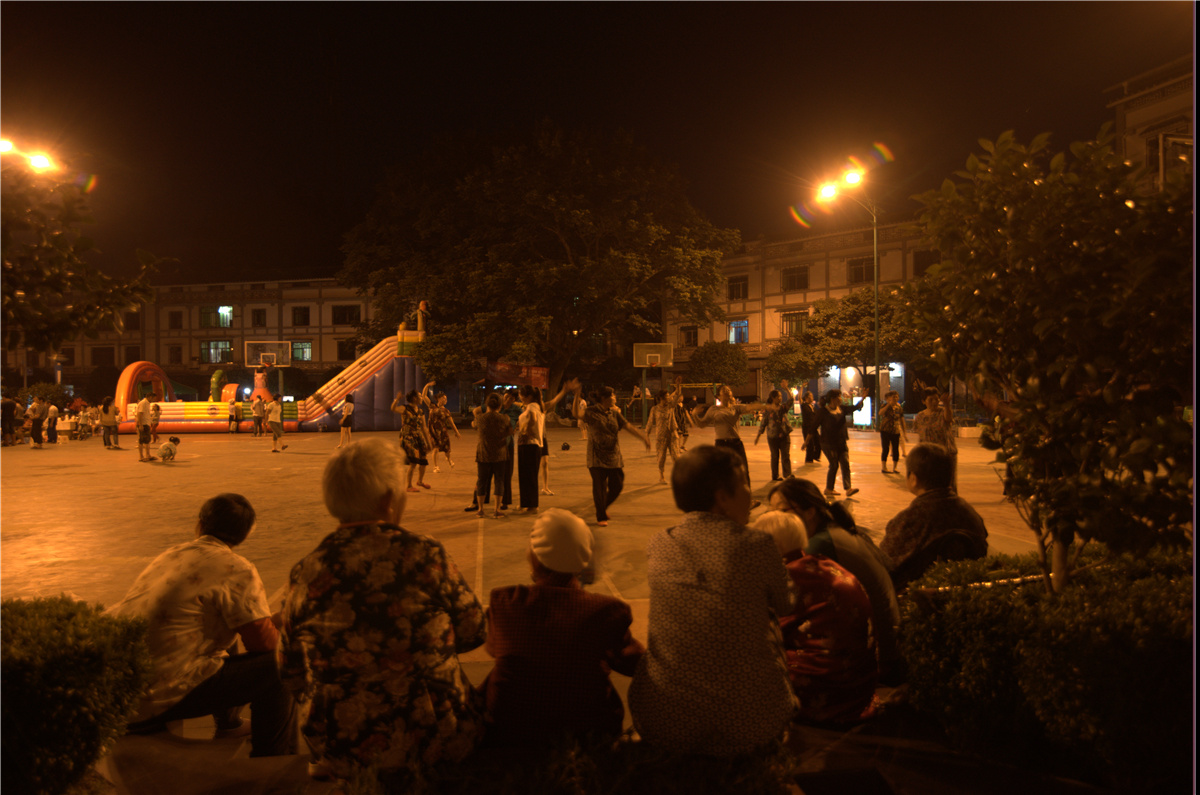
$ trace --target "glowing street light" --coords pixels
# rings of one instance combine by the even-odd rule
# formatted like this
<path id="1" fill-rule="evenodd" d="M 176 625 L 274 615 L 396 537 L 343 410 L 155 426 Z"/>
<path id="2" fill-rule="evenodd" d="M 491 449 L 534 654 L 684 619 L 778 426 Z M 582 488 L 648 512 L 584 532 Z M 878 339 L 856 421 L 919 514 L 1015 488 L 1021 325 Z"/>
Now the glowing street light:
<path id="1" fill-rule="evenodd" d="M 57 167 L 53 160 L 43 152 L 25 152 L 17 148 L 11 140 L 3 139 L 0 143 L 0 154 L 16 154 L 22 156 L 26 161 L 30 169 L 36 172 L 40 172 L 57 169 Z"/>
<path id="2" fill-rule="evenodd" d="M 873 203 L 867 194 L 863 183 L 865 172 L 857 167 L 843 173 L 840 183 L 851 189 L 859 190 L 864 200 L 860 200 L 851 193 L 842 191 L 837 183 L 831 182 L 821 185 L 817 192 L 816 197 L 819 202 L 831 202 L 843 195 L 865 208 L 871 216 L 873 228 L 874 313 L 874 358 L 875 384 L 871 401 L 873 426 L 877 428 L 877 421 L 880 392 L 879 319 L 879 301 L 878 206 Z"/>

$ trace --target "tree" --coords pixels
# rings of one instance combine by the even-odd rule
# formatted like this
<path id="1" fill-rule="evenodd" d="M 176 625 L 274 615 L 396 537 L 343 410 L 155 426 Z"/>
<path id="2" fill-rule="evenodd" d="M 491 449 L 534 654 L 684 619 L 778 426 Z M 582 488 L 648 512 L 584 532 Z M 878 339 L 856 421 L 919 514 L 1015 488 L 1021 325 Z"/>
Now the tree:
<path id="1" fill-rule="evenodd" d="M 2 307 L 5 348 L 27 347 L 41 352 L 57 352 L 63 344 L 84 335 L 94 337 L 107 326 L 121 333 L 124 314 L 152 295 L 147 277 L 160 260 L 147 252 L 137 251 L 141 269 L 134 280 L 115 279 L 87 266 L 85 258 L 93 248 L 91 240 L 80 233 L 79 227 L 90 220 L 84 192 L 80 187 L 44 174 L 33 174 L 17 166 L 3 166 L 0 243 L 3 261 Z"/>
<path id="2" fill-rule="evenodd" d="M 1008 468 L 1007 488 L 1036 536 L 1048 586 L 1060 591 L 1070 578 L 1069 548 L 1076 538 L 1096 539 L 1117 550 L 1142 548 L 1158 542 L 1191 543 L 1193 430 L 1179 407 L 1192 404 L 1192 335 L 1193 218 L 1191 168 L 1186 164 L 1168 174 L 1161 192 L 1144 191 L 1137 172 L 1115 153 L 1107 124 L 1094 141 L 1072 143 L 1070 161 L 1063 152 L 1051 155 L 1045 133 L 1024 147 L 1007 131 L 994 142 L 981 140 L 982 154 L 969 156 L 961 179 L 919 196 L 926 235 L 942 253 L 943 262 L 930 271 L 933 300 L 912 302 L 907 313 L 935 338 L 934 360 L 944 375 L 962 376 L 999 417 L 990 439 Z"/>
<path id="3" fill-rule="evenodd" d="M 832 366 L 857 368 L 863 378 L 864 385 L 873 385 L 873 379 L 868 379 L 868 368 L 875 367 L 875 296 L 873 288 L 863 288 L 838 299 L 828 299 L 815 302 L 797 341 L 805 354 L 803 361 L 812 370 L 826 371 Z M 898 289 L 882 289 L 879 293 L 879 360 L 881 365 L 887 362 L 907 362 L 927 356 L 931 348 L 931 338 L 904 318 L 900 311 L 905 304 Z"/>
<path id="4" fill-rule="evenodd" d="M 430 325 L 416 356 L 426 373 L 452 371 L 481 357 L 538 363 L 549 367 L 551 391 L 556 390 L 570 361 L 598 334 L 618 342 L 656 340 L 661 333 L 660 304 L 667 300 L 686 317 L 705 325 L 721 315 L 717 300 L 723 281 L 721 259 L 739 242 L 737 231 L 713 228 L 688 202 L 676 172 L 653 163 L 627 136 L 568 133 L 543 122 L 530 140 L 492 147 L 468 139 L 444 146 L 388 179 L 366 219 L 348 234 L 340 280 L 374 299 L 377 317 L 360 331 L 366 344 L 390 334 L 420 300 L 430 301 Z"/>
<path id="5" fill-rule="evenodd" d="M 772 384 L 778 384 L 784 381 L 800 384 L 812 379 L 826 376 L 830 366 L 837 363 L 830 361 L 818 361 L 814 347 L 804 345 L 797 338 L 788 336 L 784 338 L 774 345 L 767 357 L 762 368 L 764 379 Z"/>
<path id="6" fill-rule="evenodd" d="M 748 360 L 744 352 L 735 344 L 725 341 L 708 341 L 694 351 L 688 363 L 689 378 L 696 383 L 724 384 L 733 387 L 743 385 L 749 378 Z"/>

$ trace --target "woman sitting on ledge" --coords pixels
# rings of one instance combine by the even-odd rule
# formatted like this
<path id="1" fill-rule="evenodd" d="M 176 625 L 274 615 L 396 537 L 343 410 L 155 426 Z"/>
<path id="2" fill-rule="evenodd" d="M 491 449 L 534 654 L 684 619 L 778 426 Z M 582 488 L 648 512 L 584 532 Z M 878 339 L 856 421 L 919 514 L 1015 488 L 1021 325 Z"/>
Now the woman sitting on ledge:
<path id="1" fill-rule="evenodd" d="M 323 478 L 324 503 L 341 524 L 292 570 L 283 612 L 282 675 L 285 684 L 299 700 L 311 699 L 313 705 L 301 730 L 311 750 L 339 779 L 350 780 L 356 768 L 375 768 L 385 791 L 405 791 L 424 765 L 464 759 L 475 747 L 482 734 L 482 718 L 456 654 L 481 646 L 486 636 L 483 608 L 440 542 L 399 527 L 406 499 L 403 452 L 381 438 L 348 444 L 327 463 Z"/>

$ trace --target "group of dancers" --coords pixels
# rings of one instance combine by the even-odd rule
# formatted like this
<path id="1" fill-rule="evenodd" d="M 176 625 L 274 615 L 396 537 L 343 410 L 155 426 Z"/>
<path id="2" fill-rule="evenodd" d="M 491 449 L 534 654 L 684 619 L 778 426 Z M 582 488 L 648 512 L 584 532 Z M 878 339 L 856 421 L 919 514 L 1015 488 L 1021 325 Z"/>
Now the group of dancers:
<path id="1" fill-rule="evenodd" d="M 492 518 L 502 518 L 513 502 L 512 475 L 518 473 L 519 513 L 537 513 L 540 495 L 552 495 L 549 485 L 549 450 L 545 432 L 546 411 L 557 411 L 560 401 L 571 395 L 570 416 L 576 420 L 586 440 L 586 463 L 591 479 L 596 521 L 601 528 L 609 524 L 608 509 L 624 489 L 624 462 L 618 434 L 628 432 L 650 449 L 653 438 L 661 484 L 667 484 L 667 458 L 674 462 L 686 449 L 690 429 L 713 427 L 716 446 L 727 448 L 741 460 L 749 483 L 749 462 L 738 428 L 746 414 L 755 415 L 759 428 L 755 444 L 765 435 L 770 449 L 771 482 L 791 477 L 792 395 L 786 380 L 770 391 L 765 402 L 740 403 L 727 385 L 719 387 L 714 404 L 691 407 L 684 401 L 682 376 L 676 376 L 672 389 L 657 391 L 643 429 L 630 422 L 621 411 L 613 388 L 602 386 L 585 396 L 580 380 L 569 379 L 555 396 L 544 401 L 540 389 L 530 386 L 492 393 L 473 412 L 472 425 L 477 433 L 476 456 L 477 480 L 471 505 L 464 509 L 485 517 L 485 507 L 495 495 Z M 429 397 L 434 381 L 395 398 L 390 409 L 403 417 L 399 442 L 406 455 L 406 490 L 415 493 L 432 487 L 424 480 L 431 453 L 433 472 L 439 472 L 439 453 L 452 469 L 451 436 L 463 437 L 448 408 L 444 391 Z M 855 403 L 843 403 L 843 392 L 834 388 L 817 402 L 811 391 L 800 394 L 800 426 L 806 465 L 827 460 L 825 497 L 842 495 L 834 488 L 839 470 L 846 498 L 860 491 L 851 484 L 848 447 L 850 416 L 862 408 L 871 391 L 865 388 Z M 889 392 L 879 414 L 884 473 L 888 473 L 887 460 L 890 451 L 895 473 L 901 441 L 908 442 L 897 392 Z M 933 409 L 941 420 L 949 411 Z"/>

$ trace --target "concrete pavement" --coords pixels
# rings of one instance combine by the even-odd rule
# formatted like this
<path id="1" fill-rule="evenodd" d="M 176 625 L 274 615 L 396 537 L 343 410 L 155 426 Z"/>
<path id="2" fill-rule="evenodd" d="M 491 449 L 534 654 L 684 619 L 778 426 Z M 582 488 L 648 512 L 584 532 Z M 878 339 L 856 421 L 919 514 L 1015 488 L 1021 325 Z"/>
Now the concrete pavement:
<path id="1" fill-rule="evenodd" d="M 6 598 L 65 593 L 107 606 L 120 599 L 139 572 L 162 550 L 191 536 L 200 503 L 217 492 L 236 491 L 246 495 L 258 513 L 258 527 L 238 551 L 258 566 L 273 605 L 278 605 L 291 566 L 335 527 L 320 497 L 320 472 L 338 442 L 336 433 L 289 434 L 287 452 L 272 454 L 270 441 L 242 435 L 198 434 L 183 437 L 177 463 L 139 463 L 133 438 L 123 437 L 124 450 L 106 451 L 97 439 L 32 450 L 23 446 L 0 451 L 0 592 Z M 625 491 L 610 510 L 610 526 L 596 528 L 583 439 L 575 427 L 549 427 L 551 496 L 541 496 L 541 506 L 568 508 L 589 521 L 596 533 L 596 583 L 590 588 L 626 599 L 634 609 L 634 634 L 645 643 L 649 608 L 645 550 L 650 536 L 679 519 L 668 486 L 659 485 L 656 458 L 631 435 L 622 435 L 626 474 Z M 211 724 L 200 719 L 174 728 L 178 735 L 123 739 L 103 769 L 126 792 L 322 792 L 325 785 L 309 784 L 298 761 L 246 759 L 246 745 L 237 741 L 210 742 Z M 479 519 L 461 510 L 469 504 L 474 484 L 474 434 L 453 440 L 455 467 L 425 476 L 433 489 L 410 495 L 402 525 L 441 540 L 484 602 L 493 587 L 528 581 L 527 544 L 533 516 Z M 883 726 L 877 738 L 867 728 L 844 733 L 800 728 L 795 739 L 808 773 L 876 768 L 897 792 L 1001 792 L 989 786 L 931 786 L 938 766 L 948 761 L 975 772 L 988 764 L 959 757 L 930 739 L 908 742 L 906 728 Z M 959 458 L 959 490 L 987 521 L 991 551 L 1013 553 L 1033 550 L 1033 536 L 1004 497 L 990 454 L 971 439 L 962 439 Z M 850 503 L 858 521 L 880 539 L 885 522 L 911 500 L 902 476 L 881 474 L 877 436 L 851 433 L 852 483 L 861 490 Z M 756 497 L 766 501 L 770 453 L 765 442 L 753 445 L 755 427 L 743 427 Z M 480 683 L 492 665 L 482 648 L 462 657 L 471 681 Z M 824 486 L 825 466 L 795 464 L 796 474 Z M 690 436 L 689 446 L 712 442 L 712 430 L 703 428 Z M 993 770 L 982 778 L 1011 784 L 1020 771 L 1008 771 L 1008 778 Z M 165 770 L 193 770 L 164 787 Z M 797 433 L 792 461 L 803 461 Z M 613 676 L 623 696 L 629 680 Z M 917 789 L 904 784 L 906 777 L 924 782 Z"/>

